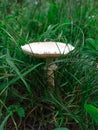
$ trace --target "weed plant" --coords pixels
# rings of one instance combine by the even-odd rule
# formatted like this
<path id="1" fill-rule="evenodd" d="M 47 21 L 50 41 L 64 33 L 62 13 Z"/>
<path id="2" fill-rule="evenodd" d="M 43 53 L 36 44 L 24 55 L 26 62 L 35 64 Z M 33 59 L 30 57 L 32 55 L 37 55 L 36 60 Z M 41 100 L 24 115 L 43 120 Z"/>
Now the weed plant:
<path id="1" fill-rule="evenodd" d="M 29 0 L 25 1 L 25 0 L 16 1 L 0 0 L 0 130 L 19 130 L 36 129 L 53 130 L 54 128 L 58 128 L 65 127 L 71 130 L 97 130 L 98 120 L 98 68 L 96 67 L 98 54 L 97 50 L 98 48 L 98 25 L 97 27 L 98 20 L 97 16 L 98 9 L 97 2 L 93 0 L 81 0 L 77 1 L 69 0 L 46 0 L 48 1 L 42 0 Z M 44 59 L 38 59 L 27 55 L 23 53 L 21 49 L 21 45 L 38 41 L 57 41 L 72 44 L 76 49 L 70 53 L 66 57 L 62 57 L 54 61 L 58 66 L 58 68 L 55 72 L 55 92 L 51 94 L 48 90 L 48 85 L 46 81 L 44 69 L 45 61 Z"/>

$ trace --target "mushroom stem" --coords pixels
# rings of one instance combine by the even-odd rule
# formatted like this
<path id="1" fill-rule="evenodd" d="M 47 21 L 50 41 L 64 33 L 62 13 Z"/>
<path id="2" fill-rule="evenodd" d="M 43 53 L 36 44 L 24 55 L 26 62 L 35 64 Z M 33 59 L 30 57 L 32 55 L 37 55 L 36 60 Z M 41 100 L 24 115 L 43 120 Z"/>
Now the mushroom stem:
<path id="1" fill-rule="evenodd" d="M 54 76 L 54 70 L 58 69 L 57 68 L 57 65 L 51 62 L 54 60 L 52 58 L 48 58 L 46 61 L 47 68 L 46 72 L 47 82 L 49 86 L 50 87 L 54 88 L 55 87 Z"/>

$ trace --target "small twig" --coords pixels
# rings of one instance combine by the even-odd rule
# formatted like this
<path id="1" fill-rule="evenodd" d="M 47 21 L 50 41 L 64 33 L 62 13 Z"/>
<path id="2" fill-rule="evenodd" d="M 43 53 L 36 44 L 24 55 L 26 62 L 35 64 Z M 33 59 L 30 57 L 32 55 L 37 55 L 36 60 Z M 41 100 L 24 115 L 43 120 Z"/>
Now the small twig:
<path id="1" fill-rule="evenodd" d="M 23 127 L 24 125 L 24 130 L 25 130 L 25 123 L 30 114 L 38 107 L 38 105 L 36 106 L 32 109 L 31 108 L 31 112 L 30 110 L 29 112 L 24 120 L 24 124 Z"/>

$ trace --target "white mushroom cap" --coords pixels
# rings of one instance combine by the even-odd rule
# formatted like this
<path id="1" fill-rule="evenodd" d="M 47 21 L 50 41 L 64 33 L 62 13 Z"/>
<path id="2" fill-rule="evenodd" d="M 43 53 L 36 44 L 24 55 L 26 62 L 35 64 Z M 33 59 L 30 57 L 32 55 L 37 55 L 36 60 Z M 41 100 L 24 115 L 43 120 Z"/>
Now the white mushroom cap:
<path id="1" fill-rule="evenodd" d="M 66 55 L 67 54 L 75 48 L 72 46 L 73 45 L 57 42 L 36 42 L 28 44 L 27 44 L 23 46 L 21 46 L 22 50 L 30 55 L 32 55 L 36 57 L 45 58 L 54 58 L 52 57 L 56 58 L 61 56 L 62 55 Z"/>

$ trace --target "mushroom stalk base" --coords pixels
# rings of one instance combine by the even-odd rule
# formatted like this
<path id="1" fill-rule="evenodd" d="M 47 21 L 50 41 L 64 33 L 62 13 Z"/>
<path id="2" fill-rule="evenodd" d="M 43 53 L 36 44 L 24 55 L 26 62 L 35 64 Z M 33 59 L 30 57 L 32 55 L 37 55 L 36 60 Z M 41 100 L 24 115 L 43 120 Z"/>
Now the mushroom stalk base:
<path id="1" fill-rule="evenodd" d="M 54 75 L 54 71 L 57 69 L 57 65 L 53 63 L 52 64 L 52 59 L 47 59 L 46 63 L 47 67 L 46 74 L 48 86 L 54 88 L 55 86 L 54 78 L 55 76 Z"/>

